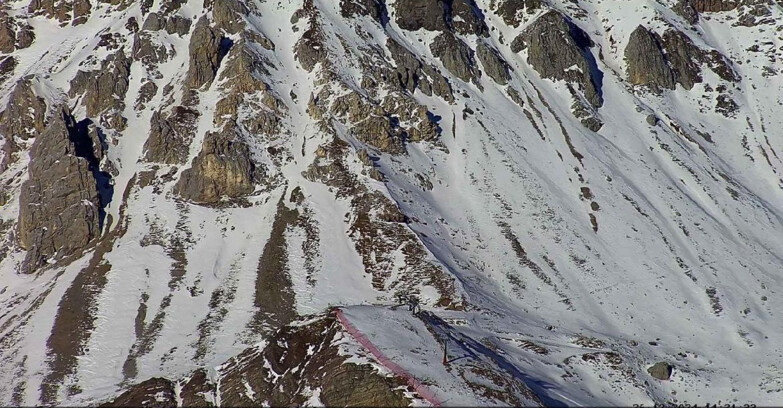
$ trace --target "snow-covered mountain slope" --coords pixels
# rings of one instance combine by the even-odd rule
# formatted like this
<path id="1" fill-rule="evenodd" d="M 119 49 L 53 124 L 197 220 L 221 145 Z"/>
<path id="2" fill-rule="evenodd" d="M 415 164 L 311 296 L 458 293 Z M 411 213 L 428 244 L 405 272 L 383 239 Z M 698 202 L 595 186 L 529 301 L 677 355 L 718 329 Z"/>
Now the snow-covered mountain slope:
<path id="1" fill-rule="evenodd" d="M 9 0 L 0 6 L 0 339 L 0 403 L 21 405 L 151 401 L 158 393 L 179 406 L 195 394 L 208 404 L 428 404 L 426 399 L 347 334 L 328 311 L 337 306 L 390 359 L 448 404 L 628 405 L 671 402 L 783 404 L 782 289 L 783 245 L 783 114 L 783 5 L 774 0 L 576 0 Z M 331 351 L 297 357 L 289 366 L 268 368 L 282 339 Z M 416 317 L 392 306 L 400 292 L 418 295 L 425 312 Z M 367 377 L 369 393 L 342 394 L 354 369 Z M 656 379 L 647 370 L 656 363 L 668 364 L 669 380 Z M 325 375 L 311 366 L 344 367 L 347 377 Z M 439 359 L 444 337 L 455 361 L 445 367 Z M 290 375 L 301 369 L 309 374 L 307 382 Z M 376 392 L 389 398 L 362 399 Z"/>

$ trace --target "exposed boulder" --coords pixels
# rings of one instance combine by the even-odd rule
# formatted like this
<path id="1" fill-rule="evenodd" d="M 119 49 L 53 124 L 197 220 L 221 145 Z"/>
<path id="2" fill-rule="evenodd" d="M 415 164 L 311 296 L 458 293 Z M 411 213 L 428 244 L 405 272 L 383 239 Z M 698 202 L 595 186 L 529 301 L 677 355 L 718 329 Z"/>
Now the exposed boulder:
<path id="1" fill-rule="evenodd" d="M 193 202 L 205 204 L 215 204 L 226 198 L 230 200 L 240 198 L 251 194 L 255 188 L 255 182 L 259 173 L 252 159 L 249 147 L 234 130 L 228 130 L 221 132 L 211 132 L 206 135 L 200 152 L 193 161 L 191 168 L 184 171 L 179 181 L 175 187 L 175 192 L 180 196 Z"/>
<path id="2" fill-rule="evenodd" d="M 430 46 L 433 55 L 440 59 L 446 69 L 464 82 L 468 82 L 472 81 L 478 85 L 481 71 L 476 67 L 473 50 L 463 41 L 450 32 L 443 32 L 436 37 Z"/>
<path id="3" fill-rule="evenodd" d="M 446 10 L 447 4 L 442 0 L 397 0 L 395 4 L 395 21 L 400 28 L 411 31 L 416 31 L 423 28 L 430 31 L 444 31 L 448 29 Z"/>
<path id="4" fill-rule="evenodd" d="M 97 181 L 93 173 L 97 164 L 93 151 L 92 141 L 83 126 L 77 124 L 67 107 L 60 107 L 49 120 L 45 129 L 36 138 L 30 153 L 29 178 L 23 185 L 21 190 L 18 226 L 18 239 L 20 247 L 27 250 L 23 271 L 30 274 L 50 262 L 71 255 L 84 248 L 101 234 L 101 202 Z"/>
<path id="5" fill-rule="evenodd" d="M 188 87 L 192 89 L 197 89 L 209 84 L 214 80 L 221 61 L 225 55 L 228 47 L 225 43 L 226 39 L 218 32 L 209 26 L 209 22 L 205 16 L 198 20 L 194 29 L 189 46 L 189 68 L 185 82 Z"/>
<path id="6" fill-rule="evenodd" d="M 598 107 L 602 105 L 601 89 L 601 79 L 602 75 L 592 54 L 589 49 L 593 45 L 588 35 L 574 24 L 565 15 L 553 10 L 541 16 L 526 29 L 515 42 L 517 50 L 526 48 L 528 53 L 528 62 L 542 77 L 557 80 L 563 80 L 578 87 L 592 107 Z"/>
<path id="7" fill-rule="evenodd" d="M 631 84 L 648 86 L 654 92 L 659 93 L 664 89 L 674 89 L 676 83 L 674 74 L 666 61 L 659 36 L 640 25 L 631 34 L 628 44 L 625 49 L 625 57 L 627 64 L 627 71 L 628 79 Z"/>
<path id="8" fill-rule="evenodd" d="M 197 111 L 181 106 L 176 106 L 166 118 L 159 112 L 154 112 L 150 122 L 151 126 L 150 135 L 145 144 L 145 157 L 146 161 L 170 164 L 182 164 L 186 161 L 190 145 L 195 133 L 196 122 L 199 115 Z"/>
<path id="9" fill-rule="evenodd" d="M 648 368 L 647 372 L 653 377 L 660 380 L 665 381 L 670 379 L 673 372 L 673 366 L 665 362 L 658 362 Z"/>
<path id="10" fill-rule="evenodd" d="M 486 43 L 487 42 L 480 41 L 477 45 L 476 54 L 483 67 L 485 72 L 497 83 L 503 85 L 507 84 L 510 79 L 509 66 L 496 49 Z"/>

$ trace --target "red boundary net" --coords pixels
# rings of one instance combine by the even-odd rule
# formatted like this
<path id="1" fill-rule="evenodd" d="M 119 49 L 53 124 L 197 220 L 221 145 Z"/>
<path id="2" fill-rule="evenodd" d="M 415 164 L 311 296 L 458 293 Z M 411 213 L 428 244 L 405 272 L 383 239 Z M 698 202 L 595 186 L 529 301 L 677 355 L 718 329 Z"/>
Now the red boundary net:
<path id="1" fill-rule="evenodd" d="M 441 407 L 442 403 L 434 394 L 431 390 L 394 362 L 385 355 L 363 334 L 349 321 L 339 308 L 335 310 L 335 315 L 340 322 L 349 334 L 375 357 L 379 363 L 396 375 L 406 379 L 409 385 L 426 401 L 435 407 Z"/>

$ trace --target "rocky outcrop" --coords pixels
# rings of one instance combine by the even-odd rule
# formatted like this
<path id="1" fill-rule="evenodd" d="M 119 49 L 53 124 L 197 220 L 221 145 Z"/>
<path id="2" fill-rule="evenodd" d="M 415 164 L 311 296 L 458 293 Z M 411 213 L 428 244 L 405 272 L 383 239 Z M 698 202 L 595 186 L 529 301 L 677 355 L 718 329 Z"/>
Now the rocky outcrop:
<path id="1" fill-rule="evenodd" d="M 146 66 L 151 67 L 164 62 L 169 58 L 169 53 L 165 46 L 155 41 L 149 31 L 141 31 L 136 33 L 133 38 L 133 44 L 131 50 L 131 54 L 134 60 L 142 62 Z"/>
<path id="2" fill-rule="evenodd" d="M 496 11 L 506 24 L 515 28 L 519 26 L 523 20 L 521 19 L 524 12 L 532 13 L 538 10 L 541 6 L 541 0 L 500 0 Z"/>
<path id="3" fill-rule="evenodd" d="M 517 52 L 523 48 L 527 49 L 528 54 L 527 61 L 544 79 L 563 80 L 577 87 L 592 107 L 598 107 L 602 105 L 601 89 L 601 79 L 602 75 L 593 56 L 589 49 L 593 45 L 588 35 L 576 26 L 565 16 L 554 10 L 548 12 L 540 17 L 534 22 L 516 39 L 514 48 Z"/>
<path id="4" fill-rule="evenodd" d="M 19 81 L 11 93 L 6 109 L 2 114 L 2 120 L 0 120 L 0 134 L 4 135 L 7 139 L 18 138 L 24 140 L 28 139 L 43 131 L 47 114 L 47 106 L 44 100 L 36 95 L 33 89 L 33 77 L 28 77 Z"/>
<path id="5" fill-rule="evenodd" d="M 448 21 L 456 32 L 464 35 L 468 35 L 472 34 L 480 36 L 488 36 L 488 29 L 484 21 L 484 16 L 479 8 L 473 0 L 451 0 L 450 5 L 447 9 L 450 13 L 447 14 Z"/>
<path id="6" fill-rule="evenodd" d="M 8 55 L 10 56 L 0 57 L 0 85 L 2 85 L 7 79 L 11 77 L 17 65 L 17 61 L 15 57 Z"/>
<path id="7" fill-rule="evenodd" d="M 673 366 L 665 362 L 658 362 L 648 368 L 647 371 L 651 376 L 659 380 L 665 381 L 670 379 L 673 372 Z"/>
<path id="8" fill-rule="evenodd" d="M 184 171 L 179 181 L 175 187 L 176 194 L 185 199 L 199 204 L 216 204 L 226 199 L 230 201 L 252 194 L 259 171 L 252 159 L 249 147 L 234 131 L 229 130 L 221 132 L 211 132 L 206 135 L 200 152 L 193 161 L 191 168 Z"/>
<path id="9" fill-rule="evenodd" d="M 477 44 L 476 53 L 478 59 L 481 63 L 485 71 L 493 80 L 499 84 L 504 85 L 511 79 L 509 71 L 510 67 L 495 48 L 482 41 Z"/>
<path id="10" fill-rule="evenodd" d="M 625 57 L 627 64 L 627 71 L 628 79 L 631 84 L 648 86 L 653 92 L 659 93 L 664 89 L 674 89 L 676 83 L 674 74 L 666 60 L 659 36 L 651 32 L 642 26 L 638 26 L 631 34 L 629 41 L 625 49 Z"/>
<path id="11" fill-rule="evenodd" d="M 175 392 L 175 382 L 162 378 L 154 378 L 135 385 L 116 399 L 102 406 L 108 407 L 133 406 L 176 406 L 178 393 L 184 406 L 209 406 L 208 401 L 214 401 L 218 392 L 222 406 L 302 406 L 314 402 L 308 390 L 321 390 L 314 405 L 333 406 L 378 406 L 395 407 L 409 406 L 412 401 L 406 396 L 404 380 L 382 375 L 372 365 L 347 362 L 348 357 L 339 351 L 343 336 L 342 326 L 330 315 L 318 317 L 309 321 L 283 327 L 272 335 L 264 348 L 252 347 L 221 365 L 219 384 L 215 384 L 210 381 L 204 370 L 199 370 L 180 382 L 179 392 Z"/>
<path id="12" fill-rule="evenodd" d="M 483 14 L 473 0 L 398 0 L 395 4 L 395 20 L 400 28 L 411 31 L 422 29 L 433 31 L 442 31 L 453 30 L 464 35 L 474 34 L 484 36 L 488 34 L 488 29 L 484 21 Z"/>
<path id="13" fill-rule="evenodd" d="M 395 4 L 395 21 L 400 28 L 411 31 L 415 31 L 422 29 L 433 31 L 444 31 L 447 29 L 446 2 L 442 0 L 398 0 Z"/>
<path id="14" fill-rule="evenodd" d="M 465 82 L 473 82 L 478 85 L 481 71 L 476 67 L 473 50 L 463 41 L 450 32 L 443 32 L 437 36 L 430 45 L 430 49 L 435 57 L 440 59 L 446 69 L 458 78 Z"/>
<path id="15" fill-rule="evenodd" d="M 448 101 L 454 100 L 449 83 L 442 74 L 432 67 L 424 63 L 415 55 L 402 45 L 392 38 L 388 38 L 386 45 L 396 66 L 396 76 L 399 86 L 411 92 L 418 88 L 428 96 L 434 94 Z"/>
<path id="16" fill-rule="evenodd" d="M 687 90 L 692 89 L 695 84 L 702 82 L 702 64 L 706 64 L 719 76 L 726 81 L 737 82 L 739 78 L 731 66 L 731 62 L 716 50 L 708 51 L 702 49 L 695 45 L 686 34 L 674 29 L 667 30 L 662 37 L 639 25 L 632 33 L 625 50 L 628 80 L 633 84 L 646 86 L 654 92 L 659 93 L 664 89 L 674 89 L 677 83 Z"/>
<path id="17" fill-rule="evenodd" d="M 740 6 L 741 2 L 738 0 L 685 0 L 686 3 L 695 10 L 700 13 L 707 12 L 720 12 L 733 10 Z"/>
<path id="18" fill-rule="evenodd" d="M 185 82 L 188 87 L 192 89 L 198 89 L 204 86 L 212 83 L 216 75 L 221 61 L 227 51 L 228 45 L 223 42 L 227 40 L 218 32 L 210 27 L 208 19 L 204 16 L 197 22 L 191 37 L 189 48 L 189 67 Z"/>
<path id="19" fill-rule="evenodd" d="M 24 49 L 29 47 L 35 40 L 35 35 L 33 27 L 28 25 L 23 25 L 18 31 L 16 37 L 17 42 L 15 46 L 19 49 Z"/>
<path id="20" fill-rule="evenodd" d="M 28 7 L 28 12 L 37 15 L 43 15 L 55 19 L 64 24 L 69 22 L 73 25 L 77 25 L 85 23 L 90 14 L 92 7 L 90 0 L 32 0 Z"/>
<path id="21" fill-rule="evenodd" d="M 180 36 L 184 36 L 188 34 L 192 24 L 192 20 L 176 15 L 172 15 L 167 18 L 161 14 L 157 13 L 150 13 L 142 26 L 142 30 L 147 31 L 155 31 L 164 30 L 169 34 L 176 34 Z"/>
<path id="22" fill-rule="evenodd" d="M 53 261 L 69 256 L 84 248 L 101 234 L 101 201 L 94 172 L 98 168 L 91 140 L 84 125 L 77 124 L 67 107 L 60 107 L 49 120 L 46 127 L 36 138 L 30 153 L 29 178 L 23 185 L 21 190 L 18 226 L 18 240 L 20 247 L 27 251 L 23 271 L 31 273 Z"/>
<path id="23" fill-rule="evenodd" d="M 124 108 L 124 100 L 128 90 L 131 64 L 131 60 L 125 55 L 124 51 L 120 50 L 102 62 L 100 70 L 89 72 L 79 71 L 72 81 L 69 96 L 74 97 L 79 94 L 84 94 L 83 103 L 86 108 L 88 117 L 97 117 L 106 111 L 111 111 L 106 119 L 101 122 L 107 126 L 120 131 L 125 129 L 125 119 L 121 117 L 121 113 Z"/>
<path id="24" fill-rule="evenodd" d="M 0 11 L 0 53 L 9 54 L 14 51 L 16 43 L 16 34 L 13 21 L 8 14 L 1 10 Z"/>
<path id="25" fill-rule="evenodd" d="M 159 112 L 153 113 L 150 123 L 151 127 L 150 135 L 144 146 L 146 161 L 169 164 L 184 164 L 187 158 L 190 144 L 195 134 L 196 124 L 199 114 L 194 110 L 181 106 L 177 106 L 165 117 Z"/>
<path id="26" fill-rule="evenodd" d="M 342 17 L 347 18 L 355 16 L 368 16 L 380 23 L 383 23 L 383 17 L 387 15 L 385 3 L 379 0 L 340 0 L 340 8 Z"/>
<path id="27" fill-rule="evenodd" d="M 245 4 L 239 0 L 221 0 L 219 1 L 215 1 L 212 9 L 214 20 L 218 28 L 222 29 L 231 34 L 235 34 L 241 31 L 244 27 L 244 17 L 248 15 L 249 10 Z"/>
<path id="28" fill-rule="evenodd" d="M 18 82 L 11 93 L 5 110 L 0 113 L 0 135 L 3 139 L 3 156 L 0 160 L 0 171 L 4 171 L 8 165 L 15 161 L 14 153 L 18 151 L 17 139 L 26 140 L 43 131 L 47 114 L 47 106 L 44 100 L 38 97 L 33 90 L 33 77 L 27 77 Z M 0 63 L 0 75 L 2 75 L 2 67 L 10 60 L 12 70 L 17 62 L 9 56 Z"/>
<path id="29" fill-rule="evenodd" d="M 300 39 L 296 44 L 295 49 L 295 56 L 305 70 L 312 71 L 317 64 L 324 62 L 327 58 L 327 54 L 326 47 L 324 43 L 325 38 L 319 22 L 315 14 L 311 10 L 307 11 L 303 9 L 302 11 L 308 14 L 308 27 Z"/>

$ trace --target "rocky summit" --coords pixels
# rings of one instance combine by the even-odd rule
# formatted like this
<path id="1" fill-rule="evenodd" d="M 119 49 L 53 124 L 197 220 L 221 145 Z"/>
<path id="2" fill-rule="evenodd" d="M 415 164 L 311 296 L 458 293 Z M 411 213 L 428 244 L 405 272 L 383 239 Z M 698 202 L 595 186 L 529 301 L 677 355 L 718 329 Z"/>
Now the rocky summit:
<path id="1" fill-rule="evenodd" d="M 6 0 L 0 2 L 0 406 L 590 406 L 675 404 L 783 406 L 783 81 L 783 0 Z"/>

